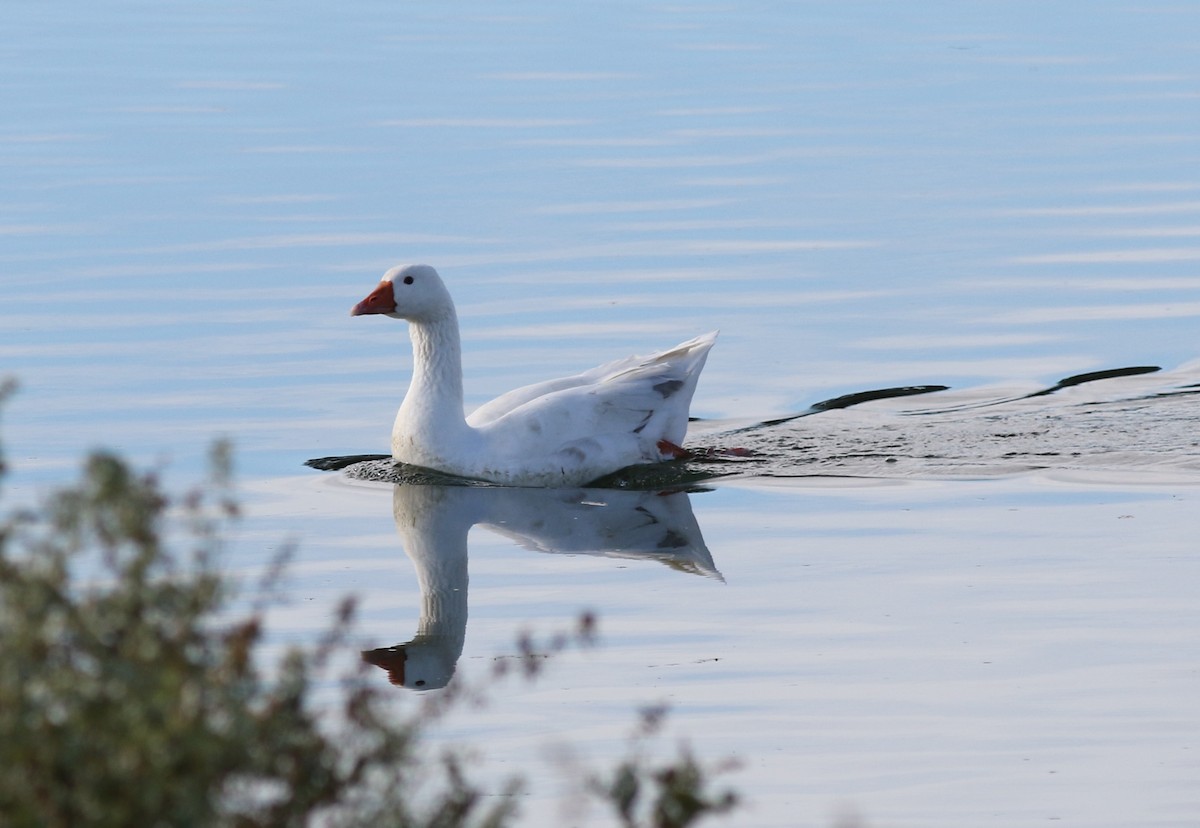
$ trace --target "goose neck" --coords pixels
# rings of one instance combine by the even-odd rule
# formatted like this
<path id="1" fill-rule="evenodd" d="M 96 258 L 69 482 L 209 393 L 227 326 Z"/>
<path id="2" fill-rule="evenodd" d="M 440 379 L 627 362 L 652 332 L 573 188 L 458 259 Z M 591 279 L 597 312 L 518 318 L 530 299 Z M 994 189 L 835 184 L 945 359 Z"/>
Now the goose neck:
<path id="1" fill-rule="evenodd" d="M 452 313 L 434 321 L 410 323 L 410 334 L 413 350 L 413 371 L 410 389 L 405 402 L 419 405 L 427 414 L 439 418 L 452 418 L 450 422 L 463 420 L 463 388 L 460 338 L 457 320 Z"/>

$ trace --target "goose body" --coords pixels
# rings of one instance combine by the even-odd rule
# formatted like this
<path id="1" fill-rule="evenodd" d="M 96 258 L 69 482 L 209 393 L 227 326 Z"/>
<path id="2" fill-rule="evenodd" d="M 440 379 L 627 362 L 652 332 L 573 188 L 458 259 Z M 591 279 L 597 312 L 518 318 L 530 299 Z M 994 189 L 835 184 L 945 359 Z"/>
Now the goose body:
<path id="1" fill-rule="evenodd" d="M 504 394 L 464 417 L 460 337 L 456 313 L 449 293 L 435 269 L 426 265 L 405 265 L 389 269 L 375 290 L 351 310 L 353 315 L 380 314 L 408 321 L 413 350 L 413 371 L 410 387 L 396 416 L 391 443 L 394 460 L 463 477 L 516 486 L 578 486 L 630 465 L 659 462 L 677 455 L 687 429 L 689 406 L 706 357 L 717 336 L 714 331 L 653 355 L 621 359 L 573 376 L 530 385 Z"/>

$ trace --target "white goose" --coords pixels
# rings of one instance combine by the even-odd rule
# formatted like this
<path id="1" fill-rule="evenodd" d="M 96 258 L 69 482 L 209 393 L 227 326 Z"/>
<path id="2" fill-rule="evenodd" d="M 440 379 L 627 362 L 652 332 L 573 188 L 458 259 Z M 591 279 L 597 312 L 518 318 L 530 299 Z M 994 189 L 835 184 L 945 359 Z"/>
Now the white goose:
<path id="1" fill-rule="evenodd" d="M 463 477 L 516 486 L 578 486 L 625 467 L 683 456 L 680 446 L 687 430 L 688 412 L 700 372 L 717 333 L 709 333 L 657 354 L 619 360 L 570 377 L 535 384 L 506 393 L 464 417 L 459 327 L 453 301 L 437 272 L 428 265 L 404 265 L 387 270 L 380 285 L 352 309 L 351 315 L 380 314 L 409 321 L 414 359 L 411 384 L 396 417 L 392 434 L 392 457 L 397 461 Z"/>

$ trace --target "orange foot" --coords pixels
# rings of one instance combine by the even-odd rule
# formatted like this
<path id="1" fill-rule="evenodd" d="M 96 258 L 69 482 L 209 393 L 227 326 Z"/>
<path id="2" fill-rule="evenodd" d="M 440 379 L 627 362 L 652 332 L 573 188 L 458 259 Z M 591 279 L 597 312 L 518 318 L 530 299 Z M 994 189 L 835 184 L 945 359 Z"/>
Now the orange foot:
<path id="1" fill-rule="evenodd" d="M 666 439 L 658 440 L 657 447 L 663 455 L 675 460 L 683 460 L 691 458 L 693 454 L 682 447 Z"/>
<path id="2" fill-rule="evenodd" d="M 657 447 L 666 458 L 673 460 L 712 459 L 755 456 L 753 451 L 745 448 L 706 448 L 695 451 L 688 450 L 664 439 L 657 442 Z"/>

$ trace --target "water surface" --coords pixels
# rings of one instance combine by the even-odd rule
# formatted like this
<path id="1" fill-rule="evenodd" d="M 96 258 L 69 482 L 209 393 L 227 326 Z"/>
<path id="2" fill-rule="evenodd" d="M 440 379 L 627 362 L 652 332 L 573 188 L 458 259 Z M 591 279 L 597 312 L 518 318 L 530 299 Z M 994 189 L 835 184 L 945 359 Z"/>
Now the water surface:
<path id="1" fill-rule="evenodd" d="M 436 264 L 459 300 L 469 406 L 514 387 L 721 328 L 696 398 L 697 441 L 867 389 L 944 384 L 950 391 L 826 411 L 736 438 L 766 459 L 664 502 L 674 550 L 706 551 L 686 564 L 638 545 L 532 543 L 520 506 L 484 504 L 451 522 L 467 532 L 469 583 L 455 676 L 484 670 L 522 628 L 556 630 L 587 609 L 599 615 L 600 647 L 562 656 L 539 685 L 505 689 L 457 733 L 484 746 L 491 773 L 531 767 L 538 780 L 525 808 L 553 822 L 561 786 L 537 755 L 567 740 L 598 761 L 615 754 L 639 704 L 669 701 L 673 725 L 705 755 L 741 757 L 736 783 L 750 803 L 740 825 L 820 825 L 854 812 L 870 825 L 1188 824 L 1198 810 L 1195 401 L 1200 305 L 1200 15 L 1190 4 L 1048 3 L 562 5 L 465 3 L 448 10 L 363 1 L 346 4 L 17 4 L 8 9 L 0 75 L 0 369 L 23 384 L 3 416 L 15 500 L 67 479 L 81 451 L 104 444 L 191 481 L 215 435 L 232 437 L 249 514 L 230 553 L 230 571 L 253 574 L 289 536 L 301 542 L 286 607 L 273 615 L 278 642 L 311 638 L 346 591 L 361 594 L 363 647 L 408 643 L 430 619 L 419 564 L 396 531 L 394 488 L 303 469 L 308 457 L 381 452 L 411 364 L 400 323 L 348 317 L 348 309 L 398 260 Z M 617 495 L 588 493 L 560 504 L 624 525 Z M 1163 369 L 1029 396 L 1071 376 L 1139 365 Z"/>

